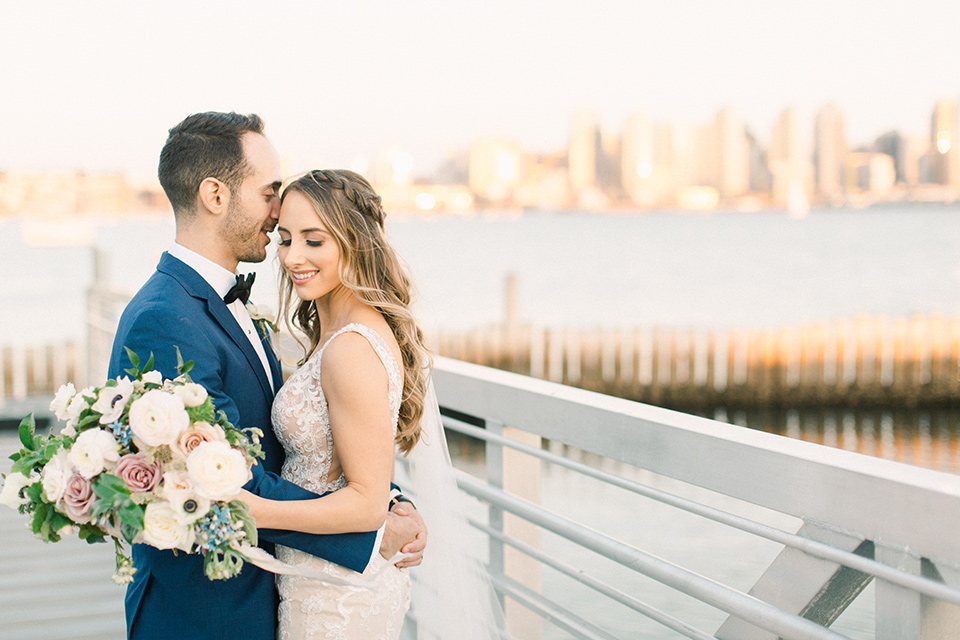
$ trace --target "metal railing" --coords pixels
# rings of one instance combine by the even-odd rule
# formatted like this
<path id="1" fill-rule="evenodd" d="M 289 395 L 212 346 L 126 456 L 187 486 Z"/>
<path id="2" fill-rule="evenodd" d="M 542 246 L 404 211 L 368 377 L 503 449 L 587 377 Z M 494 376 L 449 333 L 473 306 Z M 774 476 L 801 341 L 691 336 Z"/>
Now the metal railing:
<path id="1" fill-rule="evenodd" d="M 842 638 L 828 627 L 870 582 L 875 582 L 872 638 L 885 639 L 950 637 L 960 629 L 960 538 L 955 532 L 960 519 L 960 477 L 759 432 L 458 361 L 438 358 L 434 374 L 438 395 L 446 414 L 445 428 L 485 442 L 485 478 L 460 473 L 460 489 L 490 505 L 487 519 L 474 524 L 489 537 L 491 573 L 497 590 L 576 638 L 628 637 L 605 630 L 606 621 L 524 585 L 523 570 L 515 571 L 504 559 L 508 548 L 593 590 L 677 634 L 662 637 L 715 638 Z M 703 518 L 783 549 L 747 592 L 596 530 L 596 523 L 579 523 L 522 497 L 524 485 L 504 486 L 512 465 L 552 465 Z M 668 607 L 657 607 L 542 548 L 510 534 L 503 514 L 510 514 L 646 577 L 722 612 L 727 617 L 714 629 L 700 629 Z M 615 461 L 774 512 L 799 525 L 793 531 L 710 504 L 708 500 L 680 495 L 597 468 Z M 596 457 L 594 466 L 554 452 L 559 443 Z M 505 451 L 517 452 L 506 463 Z"/>
<path id="2" fill-rule="evenodd" d="M 765 433 L 456 360 L 437 357 L 434 378 L 447 429 L 483 443 L 483 471 L 457 474 L 461 489 L 481 502 L 474 524 L 488 545 L 490 575 L 506 606 L 509 633 L 524 640 L 550 635 L 555 627 L 576 638 L 688 637 L 744 640 L 847 637 L 828 628 L 852 602 L 873 595 L 870 636 L 880 640 L 954 637 L 960 627 L 960 477 Z M 557 468 L 576 475 L 574 482 L 599 483 L 635 501 L 656 503 L 668 512 L 702 520 L 740 536 L 742 546 L 774 549 L 746 586 L 711 566 L 725 564 L 725 551 L 708 538 L 685 542 L 703 548 L 707 565 L 667 559 L 622 535 L 603 531 L 600 523 L 572 516 L 555 495 L 541 495 L 540 480 Z M 89 307 L 91 332 L 89 363 L 107 361 L 102 350 L 122 308 L 121 296 L 92 289 Z M 554 584 L 562 579 L 594 594 L 590 597 L 561 594 Z M 667 521 L 637 522 L 631 527 L 666 531 L 661 537 L 673 535 Z M 640 633 L 631 615 L 663 633 Z M 596 511 L 617 513 L 621 503 L 611 503 Z M 597 608 L 596 602 L 611 603 L 617 614 Z M 647 582 L 677 597 L 650 592 Z M 610 564 L 621 572 L 611 579 Z"/>

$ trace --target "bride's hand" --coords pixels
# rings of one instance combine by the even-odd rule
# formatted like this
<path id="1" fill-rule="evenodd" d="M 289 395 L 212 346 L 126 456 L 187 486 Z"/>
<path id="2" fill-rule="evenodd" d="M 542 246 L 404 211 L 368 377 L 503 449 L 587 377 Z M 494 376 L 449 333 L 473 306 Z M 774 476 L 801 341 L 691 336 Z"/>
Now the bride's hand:
<path id="1" fill-rule="evenodd" d="M 230 499 L 244 502 L 248 508 L 248 513 L 256 522 L 259 509 L 264 499 L 242 488 L 239 492 Z"/>

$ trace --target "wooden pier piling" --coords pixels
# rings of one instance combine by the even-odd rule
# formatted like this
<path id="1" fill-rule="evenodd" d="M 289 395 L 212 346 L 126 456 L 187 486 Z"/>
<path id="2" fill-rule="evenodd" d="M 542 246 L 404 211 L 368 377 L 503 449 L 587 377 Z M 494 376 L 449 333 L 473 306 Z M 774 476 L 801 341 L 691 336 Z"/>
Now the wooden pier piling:
<path id="1" fill-rule="evenodd" d="M 813 325 L 765 330 L 702 331 L 656 327 L 627 329 L 584 329 L 522 326 L 515 323 L 462 334 L 442 333 L 431 343 L 439 354 L 649 403 L 679 408 L 757 406 L 805 407 L 824 406 L 881 407 L 960 406 L 960 383 L 957 376 L 960 357 L 960 319 L 934 315 L 905 318 L 863 317 Z"/>

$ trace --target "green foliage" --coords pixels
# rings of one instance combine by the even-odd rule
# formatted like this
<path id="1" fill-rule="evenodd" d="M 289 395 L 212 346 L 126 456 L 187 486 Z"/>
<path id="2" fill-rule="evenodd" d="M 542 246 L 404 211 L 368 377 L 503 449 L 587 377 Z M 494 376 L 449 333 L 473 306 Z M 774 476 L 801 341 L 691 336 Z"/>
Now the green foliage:
<path id="1" fill-rule="evenodd" d="M 188 361 L 184 362 L 182 355 L 178 346 L 175 346 L 176 351 L 177 355 L 177 368 L 178 374 L 185 376 L 189 381 L 189 376 L 187 375 L 189 371 L 193 369 L 194 365 L 194 361 Z"/>
<path id="2" fill-rule="evenodd" d="M 37 447 L 35 440 L 35 421 L 33 413 L 31 413 L 24 417 L 19 426 L 19 437 L 21 442 L 25 448 L 31 451 L 35 450 Z"/>
<path id="3" fill-rule="evenodd" d="M 120 521 L 121 532 L 130 543 L 137 532 L 143 528 L 145 507 L 132 502 L 130 490 L 121 478 L 111 474 L 101 473 L 93 484 L 93 491 L 97 497 L 92 505 L 91 514 L 95 517 L 113 512 Z"/>
<path id="4" fill-rule="evenodd" d="M 258 534 L 255 520 L 249 515 L 248 506 L 243 501 L 235 500 L 228 503 L 228 507 L 233 515 L 235 515 L 237 520 L 243 522 L 243 529 L 246 537 L 246 541 L 252 546 L 258 545 Z"/>
<path id="5" fill-rule="evenodd" d="M 185 407 L 191 422 L 201 421 L 213 424 L 215 421 L 215 411 L 213 403 L 208 397 L 206 401 L 197 407 Z"/>
<path id="6" fill-rule="evenodd" d="M 82 524 L 78 526 L 78 537 L 82 540 L 84 540 L 91 544 L 105 542 L 105 534 L 95 526 L 90 524 Z"/>
<path id="7" fill-rule="evenodd" d="M 64 515 L 57 511 L 53 504 L 44 501 L 36 503 L 31 524 L 31 528 L 34 534 L 37 534 L 44 542 L 55 542 L 59 541 L 61 537 L 58 532 L 65 527 L 73 524 L 71 520 Z M 39 486 L 38 482 L 35 486 Z"/>
<path id="8" fill-rule="evenodd" d="M 213 580 L 221 580 L 229 578 L 239 573 L 246 558 L 240 553 L 234 549 L 227 548 L 214 550 L 206 554 L 204 558 L 204 572 L 208 579 Z"/>

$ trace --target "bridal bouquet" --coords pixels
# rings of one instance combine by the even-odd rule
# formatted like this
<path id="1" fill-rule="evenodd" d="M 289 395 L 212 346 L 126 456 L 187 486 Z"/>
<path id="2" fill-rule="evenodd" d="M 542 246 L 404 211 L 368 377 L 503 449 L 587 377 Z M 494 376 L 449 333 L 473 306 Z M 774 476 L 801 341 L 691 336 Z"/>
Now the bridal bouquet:
<path id="1" fill-rule="evenodd" d="M 114 539 L 118 569 L 112 578 L 118 584 L 129 583 L 135 570 L 122 542 L 203 554 L 207 579 L 225 579 L 238 574 L 247 558 L 239 551 L 242 543 L 256 546 L 257 530 L 243 502 L 230 500 L 251 477 L 250 467 L 263 455 L 258 441 L 262 433 L 258 428 L 242 431 L 232 426 L 223 411 L 217 411 L 204 386 L 191 382 L 188 374 L 194 363 L 184 363 L 178 349 L 178 378 L 165 380 L 153 367 L 153 355 L 141 370 L 138 356 L 127 349 L 133 368 L 125 370 L 129 374 L 77 392 L 71 382 L 60 388 L 49 407 L 65 425 L 59 435 L 37 436 L 32 413 L 20 423 L 19 434 L 23 448 L 10 457 L 15 462 L 0 491 L 0 502 L 32 517 L 31 530 L 45 542 L 56 542 L 64 535 L 75 533 L 90 543 Z"/>

